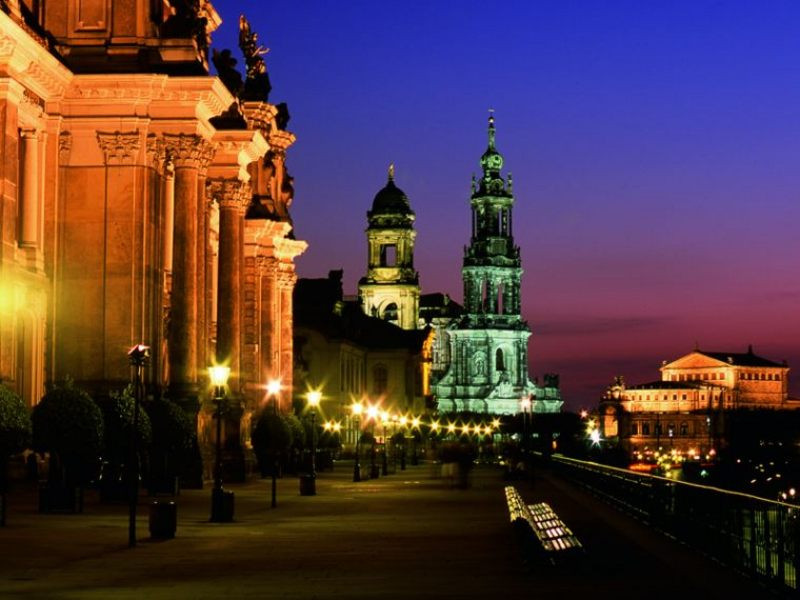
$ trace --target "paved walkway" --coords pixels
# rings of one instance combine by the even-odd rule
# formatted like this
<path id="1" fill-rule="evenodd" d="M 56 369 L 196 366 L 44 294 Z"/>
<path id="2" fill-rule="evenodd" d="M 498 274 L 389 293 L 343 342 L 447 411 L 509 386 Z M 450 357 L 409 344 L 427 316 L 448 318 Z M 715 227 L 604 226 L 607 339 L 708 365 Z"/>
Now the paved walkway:
<path id="1" fill-rule="evenodd" d="M 99 505 L 90 496 L 83 515 L 41 515 L 35 512 L 35 495 L 22 489 L 11 495 L 7 527 L 0 530 L 0 596 L 13 598 L 344 598 L 648 598 L 729 598 L 765 596 L 758 587 L 620 514 L 567 484 L 541 472 L 535 484 L 518 486 L 528 503 L 545 499 L 586 544 L 586 561 L 570 570 L 541 567 L 528 572 L 523 566 L 508 521 L 500 472 L 491 468 L 476 468 L 470 490 L 451 489 L 429 466 L 414 467 L 377 480 L 352 484 L 346 463 L 333 472 L 320 474 L 317 497 L 299 497 L 296 478 L 280 480 L 278 508 L 269 509 L 269 480 L 228 487 L 236 492 L 236 523 L 208 524 L 209 490 L 184 491 L 179 498 L 178 537 L 164 542 L 149 542 L 144 507 L 139 521 L 140 545 L 128 550 L 126 506 Z"/>

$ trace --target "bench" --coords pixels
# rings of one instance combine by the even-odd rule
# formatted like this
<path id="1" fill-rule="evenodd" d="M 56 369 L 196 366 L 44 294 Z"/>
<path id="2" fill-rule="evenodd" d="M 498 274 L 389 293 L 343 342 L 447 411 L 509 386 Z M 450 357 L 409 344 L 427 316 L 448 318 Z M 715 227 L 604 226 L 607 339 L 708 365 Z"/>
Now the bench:
<path id="1" fill-rule="evenodd" d="M 537 556 L 543 558 L 554 565 L 557 560 L 583 552 L 583 547 L 578 539 L 547 503 L 543 502 L 530 505 L 526 504 L 514 486 L 506 486 L 505 491 L 510 519 L 525 553 L 526 562 Z"/>

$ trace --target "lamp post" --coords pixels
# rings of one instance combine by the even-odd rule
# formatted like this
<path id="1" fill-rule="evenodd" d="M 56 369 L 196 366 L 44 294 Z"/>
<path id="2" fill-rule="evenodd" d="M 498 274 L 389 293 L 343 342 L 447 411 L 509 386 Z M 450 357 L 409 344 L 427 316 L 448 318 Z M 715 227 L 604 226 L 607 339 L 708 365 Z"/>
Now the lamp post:
<path id="1" fill-rule="evenodd" d="M 414 416 L 411 421 L 412 431 L 412 466 L 418 466 L 417 447 L 417 436 L 419 432 L 420 424 L 420 418 Z"/>
<path id="2" fill-rule="evenodd" d="M 388 459 L 387 454 L 389 446 L 388 442 L 390 441 L 387 435 L 387 428 L 390 423 L 390 414 L 386 411 L 381 412 L 381 422 L 383 437 L 382 469 L 382 475 L 385 476 L 389 475 L 388 468 Z"/>
<path id="3" fill-rule="evenodd" d="M 129 547 L 134 547 L 136 543 L 136 516 L 139 490 L 138 483 L 139 476 L 138 451 L 138 432 L 139 410 L 142 392 L 142 376 L 144 366 L 149 363 L 150 355 L 150 347 L 143 344 L 138 344 L 129 350 L 128 355 L 130 364 L 134 367 L 134 414 L 130 437 L 129 466 L 130 487 L 129 508 Z"/>
<path id="4" fill-rule="evenodd" d="M 210 382 L 213 387 L 213 401 L 215 405 L 216 431 L 215 461 L 214 472 L 214 482 L 212 490 L 211 522 L 224 522 L 231 521 L 233 517 L 232 505 L 229 510 L 225 510 L 225 495 L 222 483 L 222 444 L 221 440 L 222 430 L 222 421 L 225 399 L 225 389 L 230 373 L 230 368 L 226 366 L 215 365 L 208 368 Z"/>
<path id="5" fill-rule="evenodd" d="M 311 455 L 310 474 L 301 480 L 301 495 L 316 495 L 315 481 L 316 477 L 316 462 L 315 458 L 316 450 L 316 445 L 315 440 L 316 434 L 315 425 L 316 411 L 319 407 L 322 396 L 321 392 L 314 390 L 307 393 L 307 401 L 311 416 Z"/>
<path id="6" fill-rule="evenodd" d="M 279 397 L 281 386 L 280 380 L 276 379 L 271 379 L 267 384 L 267 396 L 272 398 L 273 409 L 275 417 L 279 417 Z M 271 508 L 277 507 L 277 475 L 279 464 L 277 449 L 273 447 L 273 465 L 271 477 Z"/>
<path id="7" fill-rule="evenodd" d="M 406 459 L 405 436 L 405 432 L 408 420 L 406 416 L 401 415 L 398 420 L 399 425 L 403 427 L 403 443 L 401 447 L 401 471 L 406 469 Z"/>
<path id="8" fill-rule="evenodd" d="M 363 405 L 359 402 L 355 402 L 351 407 L 351 411 L 353 420 L 356 438 L 355 447 L 355 453 L 353 477 L 354 482 L 361 482 L 359 457 L 360 441 L 360 416 L 363 411 Z"/>
<path id="9" fill-rule="evenodd" d="M 529 451 L 527 413 L 531 406 L 531 401 L 529 397 L 521 398 L 520 405 L 523 415 L 523 454 L 527 457 Z"/>
<path id="10" fill-rule="evenodd" d="M 376 463 L 376 448 L 375 427 L 375 423 L 379 415 L 378 407 L 374 405 L 370 405 L 367 409 L 367 416 L 371 422 L 371 429 L 372 443 L 371 450 L 370 473 L 370 478 L 375 479 L 380 476 L 380 471 Z"/>

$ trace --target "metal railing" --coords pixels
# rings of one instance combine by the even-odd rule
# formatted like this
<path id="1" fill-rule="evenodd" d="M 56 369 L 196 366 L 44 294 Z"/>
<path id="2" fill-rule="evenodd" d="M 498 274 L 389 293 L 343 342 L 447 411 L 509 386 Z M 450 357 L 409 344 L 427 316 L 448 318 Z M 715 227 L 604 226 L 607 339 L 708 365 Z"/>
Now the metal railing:
<path id="1" fill-rule="evenodd" d="M 551 467 L 557 472 L 587 489 L 593 494 L 723 563 L 747 573 L 779 592 L 800 598 L 800 507 L 723 489 L 675 480 L 556 455 L 551 457 Z"/>

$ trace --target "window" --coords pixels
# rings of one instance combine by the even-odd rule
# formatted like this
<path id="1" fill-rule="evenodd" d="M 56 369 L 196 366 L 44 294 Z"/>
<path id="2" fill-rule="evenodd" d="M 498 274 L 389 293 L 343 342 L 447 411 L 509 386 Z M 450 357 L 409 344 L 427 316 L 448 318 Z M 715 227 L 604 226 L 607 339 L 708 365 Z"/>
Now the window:
<path id="1" fill-rule="evenodd" d="M 392 244 L 388 244 L 380 246 L 380 267 L 391 267 L 396 266 L 397 262 L 397 252 L 396 245 Z"/>
<path id="2" fill-rule="evenodd" d="M 662 435 L 662 425 L 659 423 L 657 423 L 655 427 L 655 432 L 658 436 Z"/>
<path id="3" fill-rule="evenodd" d="M 505 369 L 504 361 L 504 357 L 502 349 L 498 348 L 496 351 L 496 371 L 504 371 Z"/>
<path id="4" fill-rule="evenodd" d="M 703 373 L 703 380 L 708 380 L 709 378 L 709 374 L 707 373 Z"/>
<path id="5" fill-rule="evenodd" d="M 721 373 L 719 373 L 718 379 L 723 380 L 725 379 L 725 373 L 723 372 Z"/>
<path id="6" fill-rule="evenodd" d="M 677 380 L 677 376 L 674 374 L 672 374 L 671 377 L 671 381 L 675 381 Z"/>
<path id="7" fill-rule="evenodd" d="M 384 310 L 382 316 L 383 319 L 390 322 L 398 322 L 398 308 L 396 303 L 392 302 L 387 305 Z"/>
<path id="8" fill-rule="evenodd" d="M 373 394 L 382 394 L 386 393 L 388 386 L 388 371 L 385 365 L 376 365 L 373 369 Z"/>
<path id="9" fill-rule="evenodd" d="M 643 424 L 642 422 L 642 435 L 646 435 L 649 436 L 650 434 L 650 425 L 648 422 L 644 422 Z"/>
<path id="10" fill-rule="evenodd" d="M 673 400 L 677 400 L 677 394 L 674 394 L 673 396 Z"/>
<path id="11" fill-rule="evenodd" d="M 687 436 L 688 434 L 688 425 L 685 421 L 680 424 L 680 435 L 683 436 Z"/>
<path id="12" fill-rule="evenodd" d="M 639 428 L 638 423 L 635 422 L 631 424 L 631 435 L 638 435 Z"/>
<path id="13" fill-rule="evenodd" d="M 687 400 L 687 395 L 685 394 L 682 395 L 682 400 Z"/>

